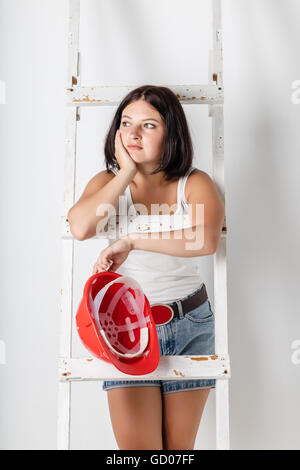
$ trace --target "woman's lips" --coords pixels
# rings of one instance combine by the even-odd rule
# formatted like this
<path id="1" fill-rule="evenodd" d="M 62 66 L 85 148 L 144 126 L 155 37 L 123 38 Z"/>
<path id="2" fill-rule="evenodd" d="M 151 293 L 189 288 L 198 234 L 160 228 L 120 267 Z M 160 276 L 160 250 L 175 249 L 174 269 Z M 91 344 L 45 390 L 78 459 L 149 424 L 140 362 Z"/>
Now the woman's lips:
<path id="1" fill-rule="evenodd" d="M 140 150 L 142 149 L 142 147 L 134 146 L 128 146 L 128 148 Z"/>

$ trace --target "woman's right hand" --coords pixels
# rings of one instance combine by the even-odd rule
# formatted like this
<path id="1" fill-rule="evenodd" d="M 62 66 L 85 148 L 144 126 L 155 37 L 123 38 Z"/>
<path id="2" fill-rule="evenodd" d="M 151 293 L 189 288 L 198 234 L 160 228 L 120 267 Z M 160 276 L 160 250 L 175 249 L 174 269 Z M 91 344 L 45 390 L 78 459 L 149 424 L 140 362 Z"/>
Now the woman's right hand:
<path id="1" fill-rule="evenodd" d="M 120 129 L 118 129 L 115 136 L 115 156 L 121 169 L 125 169 L 131 172 L 132 172 L 133 176 L 134 177 L 137 171 L 137 167 L 135 162 L 132 158 L 123 144 Z"/>

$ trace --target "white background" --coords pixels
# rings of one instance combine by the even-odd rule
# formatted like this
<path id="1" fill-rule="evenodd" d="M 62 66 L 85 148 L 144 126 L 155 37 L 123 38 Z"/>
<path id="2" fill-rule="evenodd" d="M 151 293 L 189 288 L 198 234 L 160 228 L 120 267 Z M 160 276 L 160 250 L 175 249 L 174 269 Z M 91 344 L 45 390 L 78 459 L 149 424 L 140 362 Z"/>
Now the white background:
<path id="1" fill-rule="evenodd" d="M 296 0 L 223 0 L 225 110 L 225 177 L 228 236 L 227 249 L 229 351 L 233 376 L 230 381 L 230 436 L 232 449 L 300 449 L 299 422 L 300 365 L 292 362 L 292 342 L 300 339 L 299 298 L 299 197 L 300 105 L 292 104 L 293 82 L 300 79 L 299 42 L 300 1 Z M 65 94 L 67 58 L 67 21 L 68 5 L 66 0 L 0 0 L 0 80 L 5 82 L 6 104 L 0 105 L 1 206 L 1 303 L 0 330 L 1 352 L 5 344 L 6 364 L 0 364 L 0 449 L 56 449 L 57 387 L 57 367 L 60 303 L 61 259 L 60 220 L 63 210 Z M 212 40 L 210 0 L 151 0 L 82 0 L 81 46 L 82 62 L 82 85 L 156 85 L 207 84 L 208 53 Z M 102 382 L 72 384 L 71 449 L 117 449 L 109 417 L 106 392 L 102 391 Z M 104 137 L 117 107 L 83 108 L 78 126 L 78 156 L 76 172 L 76 200 L 92 176 L 105 167 L 103 149 Z M 211 123 L 206 105 L 185 105 L 195 151 L 194 165 L 211 174 Z M 74 314 L 77 308 L 84 284 L 91 274 L 92 266 L 106 242 L 90 240 L 75 243 Z M 215 391 L 211 391 L 203 416 L 196 442 L 196 449 L 215 449 Z M 213 297 L 212 256 L 200 260 L 209 295 Z M 74 332 L 73 355 L 87 354 Z"/>

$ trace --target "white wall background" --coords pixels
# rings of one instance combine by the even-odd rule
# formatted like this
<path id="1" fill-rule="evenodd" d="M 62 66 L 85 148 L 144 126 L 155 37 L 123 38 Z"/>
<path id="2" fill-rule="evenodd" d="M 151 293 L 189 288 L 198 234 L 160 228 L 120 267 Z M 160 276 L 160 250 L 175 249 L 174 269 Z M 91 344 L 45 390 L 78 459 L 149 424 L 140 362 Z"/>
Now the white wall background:
<path id="1" fill-rule="evenodd" d="M 228 232 L 228 300 L 229 346 L 232 369 L 230 384 L 230 428 L 232 449 L 300 449 L 299 423 L 300 364 L 292 361 L 292 342 L 300 339 L 300 326 L 298 293 L 300 277 L 298 244 L 300 231 L 298 203 L 299 197 L 300 105 L 292 104 L 292 82 L 300 80 L 299 39 L 300 2 L 295 0 L 223 0 L 224 38 L 226 205 Z M 6 83 L 6 104 L 0 105 L 1 205 L 1 290 L 0 343 L 5 346 L 6 364 L 0 364 L 0 449 L 54 449 L 56 445 L 57 379 L 61 260 L 60 217 L 62 213 L 64 157 L 64 95 L 67 53 L 67 0 L 0 0 L 0 79 Z M 178 0 L 82 0 L 81 48 L 83 84 L 142 85 L 207 84 L 207 53 L 211 45 L 210 0 L 190 0 L 184 3 Z M 106 394 L 98 382 L 72 384 L 73 409 L 71 431 L 71 449 L 117 449 L 109 417 Z M 103 150 L 104 136 L 116 108 L 82 109 L 79 126 L 76 199 L 92 175 L 104 168 Z M 195 165 L 211 174 L 211 122 L 207 115 L 207 106 L 185 105 L 184 109 L 189 122 L 195 150 Z M 92 265 L 106 242 L 91 241 L 75 242 L 74 314 L 81 297 L 84 283 L 91 274 Z M 215 392 L 211 391 L 197 437 L 196 449 L 215 449 Z M 209 294 L 213 298 L 212 257 L 200 259 Z M 87 354 L 75 333 L 73 344 L 73 356 Z"/>

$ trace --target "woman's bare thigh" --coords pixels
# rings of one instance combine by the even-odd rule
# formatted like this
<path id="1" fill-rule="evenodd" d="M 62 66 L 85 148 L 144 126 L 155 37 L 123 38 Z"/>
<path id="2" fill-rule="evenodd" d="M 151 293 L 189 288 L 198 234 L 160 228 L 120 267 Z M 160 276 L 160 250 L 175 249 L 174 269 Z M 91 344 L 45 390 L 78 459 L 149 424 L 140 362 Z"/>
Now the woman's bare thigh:
<path id="1" fill-rule="evenodd" d="M 170 393 L 163 396 L 163 441 L 164 449 L 176 449 L 193 450 L 196 437 L 203 411 L 210 392 L 209 388 L 204 389 L 186 390 L 186 391 Z"/>
<path id="2" fill-rule="evenodd" d="M 114 434 L 120 450 L 135 449 L 133 450 L 144 449 L 163 449 L 162 432 L 162 414 L 163 416 L 161 390 L 159 386 L 139 386 L 135 387 L 123 387 L 107 390 L 110 416 Z"/>

